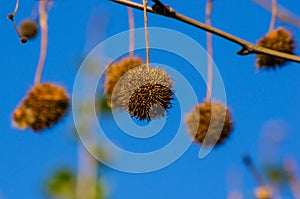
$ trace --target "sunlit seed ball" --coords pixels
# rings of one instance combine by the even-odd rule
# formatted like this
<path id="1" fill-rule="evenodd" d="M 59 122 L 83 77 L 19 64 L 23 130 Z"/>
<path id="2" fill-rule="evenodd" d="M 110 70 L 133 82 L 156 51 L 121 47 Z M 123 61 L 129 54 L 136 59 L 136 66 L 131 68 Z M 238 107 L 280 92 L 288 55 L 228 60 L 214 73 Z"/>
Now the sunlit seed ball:
<path id="1" fill-rule="evenodd" d="M 106 74 L 105 82 L 104 86 L 105 92 L 105 94 L 107 98 L 108 103 L 110 107 L 119 107 L 116 101 L 111 100 L 111 97 L 113 92 L 115 88 L 115 86 L 122 76 L 124 74 L 131 69 L 137 66 L 140 66 L 144 64 L 144 63 L 140 58 L 136 57 L 127 57 L 117 62 L 115 62 L 108 66 Z"/>
<path id="2" fill-rule="evenodd" d="M 116 86 L 118 92 L 112 94 L 112 99 L 114 100 L 119 104 L 121 108 L 125 110 L 134 118 L 141 120 L 145 120 L 149 121 L 155 119 L 165 116 L 167 111 L 171 108 L 171 102 L 173 98 L 174 92 L 172 88 L 174 83 L 173 81 L 166 71 L 160 68 L 148 67 L 144 65 L 130 70 L 122 77 Z"/>
<path id="3" fill-rule="evenodd" d="M 38 31 L 38 27 L 37 23 L 32 20 L 28 19 L 27 19 L 23 21 L 22 21 L 19 28 L 21 35 L 27 37 L 28 39 L 32 39 L 36 36 Z"/>
<path id="4" fill-rule="evenodd" d="M 266 186 L 261 186 L 255 189 L 255 197 L 258 199 L 272 199 L 273 195 L 272 197 L 273 194 L 272 189 L 270 187 Z"/>
<path id="5" fill-rule="evenodd" d="M 21 129 L 30 128 L 33 130 L 38 132 L 45 129 L 50 127 L 59 121 L 62 117 L 67 112 L 69 105 L 69 98 L 67 94 L 63 88 L 57 85 L 50 83 L 45 83 L 34 86 L 28 93 L 27 96 L 23 99 L 21 103 L 13 113 L 13 124 Z"/>
<path id="6" fill-rule="evenodd" d="M 233 126 L 231 116 L 229 109 L 220 103 L 216 102 L 210 103 L 206 102 L 201 104 L 196 105 L 190 113 L 186 115 L 185 122 L 188 128 L 189 133 L 193 137 L 194 141 L 199 143 L 205 146 L 211 146 L 215 144 L 218 145 L 224 142 L 229 136 L 232 130 Z"/>
<path id="7" fill-rule="evenodd" d="M 295 46 L 296 45 L 294 40 L 290 32 L 284 28 L 280 27 L 280 28 L 270 32 L 261 39 L 258 41 L 258 45 L 267 48 L 283 52 L 290 54 L 294 54 Z M 272 56 L 260 54 L 255 55 L 257 56 L 256 66 L 260 69 L 264 68 L 265 69 L 276 69 L 276 66 L 282 67 L 287 61 L 286 59 L 278 58 Z"/>

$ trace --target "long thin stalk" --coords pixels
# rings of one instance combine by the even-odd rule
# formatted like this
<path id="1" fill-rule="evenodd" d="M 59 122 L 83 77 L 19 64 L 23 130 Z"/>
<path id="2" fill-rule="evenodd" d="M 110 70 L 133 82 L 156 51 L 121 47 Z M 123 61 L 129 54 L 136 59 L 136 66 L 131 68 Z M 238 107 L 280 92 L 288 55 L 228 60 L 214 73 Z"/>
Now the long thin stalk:
<path id="1" fill-rule="evenodd" d="M 19 0 L 16 0 L 16 3 L 15 8 L 13 14 L 14 17 L 17 13 L 19 6 Z"/>
<path id="2" fill-rule="evenodd" d="M 269 28 L 269 32 L 272 32 L 274 29 L 277 16 L 277 0 L 272 0 L 272 16 Z"/>
<path id="3" fill-rule="evenodd" d="M 134 20 L 133 11 L 131 7 L 128 7 L 128 14 L 129 28 L 129 32 L 130 30 L 129 35 L 130 33 L 129 38 L 129 49 L 130 57 L 133 57 L 134 55 Z"/>
<path id="4" fill-rule="evenodd" d="M 273 50 L 259 46 L 235 36 L 223 31 L 200 22 L 185 16 L 175 11 L 169 7 L 164 7 L 170 11 L 166 13 L 164 12 L 158 12 L 154 10 L 150 7 L 147 7 L 147 12 L 149 12 L 162 15 L 168 17 L 172 18 L 185 23 L 209 32 L 213 34 L 217 35 L 227 40 L 237 44 L 241 46 L 243 48 L 237 53 L 240 55 L 246 55 L 255 53 L 256 54 L 263 54 L 281 58 L 299 63 L 300 63 L 300 57 L 298 56 L 293 55 Z M 144 10 L 144 5 L 126 0 L 108 0 L 110 1 L 127 6 L 137 9 L 142 10 Z"/>
<path id="5" fill-rule="evenodd" d="M 150 57 L 149 42 L 148 24 L 147 9 L 147 0 L 143 0 L 143 4 L 144 16 L 144 24 L 145 34 L 146 50 L 146 65 L 149 66 L 150 62 Z"/>
<path id="6" fill-rule="evenodd" d="M 206 33 L 207 41 L 207 46 L 208 60 L 208 64 L 207 83 L 207 88 L 206 97 L 206 101 L 209 102 L 211 98 L 212 89 L 213 73 L 213 65 L 212 61 L 213 57 L 212 36 L 213 35 L 209 32 Z M 212 4 L 212 0 L 207 0 L 206 9 L 206 16 L 205 21 L 207 25 L 211 26 L 211 22 Z"/>
<path id="7" fill-rule="evenodd" d="M 39 21 L 41 29 L 41 40 L 40 51 L 40 55 L 36 72 L 35 77 L 34 83 L 35 85 L 39 84 L 44 66 L 47 52 L 48 36 L 48 26 L 47 22 L 48 18 L 46 8 L 47 0 L 40 0 L 39 3 L 39 16 L 40 14 Z"/>

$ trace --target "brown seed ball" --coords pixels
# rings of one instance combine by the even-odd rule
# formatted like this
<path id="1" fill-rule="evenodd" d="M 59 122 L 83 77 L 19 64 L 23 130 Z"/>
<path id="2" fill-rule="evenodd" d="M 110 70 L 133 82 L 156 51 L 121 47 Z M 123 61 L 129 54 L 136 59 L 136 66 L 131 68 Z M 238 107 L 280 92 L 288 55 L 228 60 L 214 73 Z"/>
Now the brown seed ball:
<path id="1" fill-rule="evenodd" d="M 21 35 L 27 37 L 29 39 L 34 39 L 32 38 L 36 37 L 38 30 L 38 25 L 33 20 L 27 19 L 23 21 L 22 21 L 20 26 L 19 28 Z"/>
<path id="2" fill-rule="evenodd" d="M 144 65 L 132 69 L 122 76 L 122 77 L 116 86 L 116 92 L 113 93 L 112 97 L 113 101 L 116 101 L 122 109 L 126 110 L 132 117 L 141 120 L 146 120 L 148 121 L 162 117 L 166 115 L 166 111 L 170 109 L 171 105 L 171 101 L 173 98 L 174 91 L 172 89 L 174 83 L 168 73 L 162 69 L 158 68 L 148 67 Z"/>
<path id="3" fill-rule="evenodd" d="M 169 110 L 171 103 L 172 98 L 173 100 L 173 91 L 169 88 L 159 84 L 152 83 L 148 83 L 139 87 L 134 91 L 129 100 L 128 110 L 130 115 L 135 118 L 142 120 L 146 120 L 149 121 L 152 119 L 160 118 L 165 116 L 165 110 Z"/>
<path id="4" fill-rule="evenodd" d="M 69 98 L 67 94 L 63 88 L 57 85 L 50 83 L 44 83 L 35 86 L 31 89 L 18 107 L 13 114 L 13 124 L 21 129 L 30 128 L 35 131 L 38 132 L 45 129 L 50 127 L 59 121 L 66 113 L 68 109 L 69 105 Z"/>
<path id="5" fill-rule="evenodd" d="M 195 142 L 197 142 L 205 146 L 213 146 L 214 144 L 218 145 L 222 143 L 227 139 L 231 132 L 233 127 L 231 116 L 229 109 L 224 106 L 220 103 L 216 102 L 210 103 L 206 102 L 201 104 L 196 105 L 190 113 L 186 116 L 185 121 L 188 127 L 189 132 L 193 137 Z"/>
<path id="6" fill-rule="evenodd" d="M 267 48 L 283 52 L 290 54 L 294 54 L 295 46 L 295 42 L 290 32 L 284 28 L 280 27 L 280 28 L 270 32 L 261 39 L 258 41 L 258 45 Z M 277 58 L 272 56 L 260 54 L 255 55 L 257 56 L 256 66 L 260 69 L 264 68 L 265 69 L 275 69 L 277 65 L 278 66 L 280 67 L 284 65 L 287 61 L 287 60 L 281 58 Z"/>
<path id="7" fill-rule="evenodd" d="M 117 83 L 123 75 L 124 74 L 131 69 L 137 66 L 140 66 L 144 64 L 144 63 L 140 58 L 136 57 L 127 57 L 117 62 L 115 62 L 108 66 L 106 74 L 105 85 L 104 83 L 105 94 L 108 100 L 108 103 L 110 107 L 118 107 L 117 103 L 114 101 L 112 101 L 111 97 Z"/>

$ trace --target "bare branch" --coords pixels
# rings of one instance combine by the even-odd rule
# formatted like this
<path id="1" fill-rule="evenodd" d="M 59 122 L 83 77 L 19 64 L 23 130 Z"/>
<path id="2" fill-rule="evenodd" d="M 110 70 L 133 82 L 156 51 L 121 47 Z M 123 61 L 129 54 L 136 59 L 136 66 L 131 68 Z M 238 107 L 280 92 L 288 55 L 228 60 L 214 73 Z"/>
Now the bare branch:
<path id="1" fill-rule="evenodd" d="M 162 4 L 156 3 L 152 8 L 147 6 L 147 12 L 158 14 L 178 20 L 185 23 L 209 32 L 237 44 L 243 48 L 238 52 L 239 55 L 258 54 L 263 54 L 273 56 L 300 63 L 300 57 L 293 55 L 273 50 L 258 46 L 252 43 L 235 36 L 223 31 L 190 18 L 183 15 L 175 11 L 171 8 Z M 126 0 L 108 0 L 110 1 L 127 6 L 137 9 L 142 10 L 144 9 L 143 5 L 138 3 L 133 2 Z M 155 0 L 156 2 L 159 0 Z"/>

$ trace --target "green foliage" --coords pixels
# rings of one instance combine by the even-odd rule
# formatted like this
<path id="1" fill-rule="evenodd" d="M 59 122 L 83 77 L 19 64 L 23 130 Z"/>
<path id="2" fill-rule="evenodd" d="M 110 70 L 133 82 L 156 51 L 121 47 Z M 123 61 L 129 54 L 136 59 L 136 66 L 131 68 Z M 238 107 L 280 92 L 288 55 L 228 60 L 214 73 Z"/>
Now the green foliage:
<path id="1" fill-rule="evenodd" d="M 286 184 L 288 181 L 287 175 L 285 170 L 284 169 L 281 165 L 268 165 L 266 166 L 265 167 L 265 172 L 267 177 L 270 182 L 276 184 L 274 185 L 282 186 L 286 185 Z"/>
<path id="2" fill-rule="evenodd" d="M 110 113 L 111 111 L 111 109 L 108 104 L 108 100 L 106 96 L 101 96 L 97 98 L 96 101 L 96 109 L 99 114 L 99 112 L 104 113 Z"/>
<path id="3" fill-rule="evenodd" d="M 56 171 L 53 175 L 46 183 L 46 191 L 48 196 L 53 197 L 59 199 L 75 199 L 76 187 L 76 179 L 74 175 L 70 170 L 66 169 L 63 169 Z"/>
<path id="4" fill-rule="evenodd" d="M 75 189 L 77 188 L 76 181 L 76 175 L 69 169 L 62 169 L 58 170 L 47 180 L 46 185 L 46 194 L 50 197 L 48 198 L 63 199 L 78 199 L 77 194 L 78 190 Z M 85 196 L 84 199 L 104 199 L 105 197 L 105 189 L 103 183 L 99 180 L 96 181 L 96 182 L 85 176 L 80 177 L 87 183 L 88 190 L 86 187 L 82 187 L 80 191 L 84 193 Z"/>

